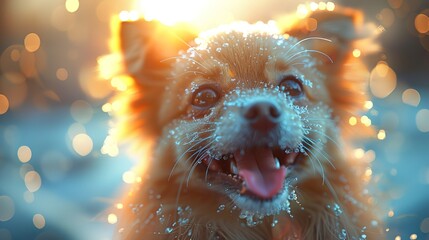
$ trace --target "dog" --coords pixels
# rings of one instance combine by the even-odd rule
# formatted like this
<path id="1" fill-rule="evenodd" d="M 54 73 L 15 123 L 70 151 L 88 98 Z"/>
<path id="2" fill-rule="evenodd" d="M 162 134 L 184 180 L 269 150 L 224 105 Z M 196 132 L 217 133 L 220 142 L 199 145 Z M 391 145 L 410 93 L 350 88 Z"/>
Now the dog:
<path id="1" fill-rule="evenodd" d="M 359 49 L 364 56 L 377 50 L 375 26 L 363 21 L 363 14 L 355 9 L 336 7 L 335 9 L 309 11 L 308 15 L 282 21 L 252 24 L 239 22 L 202 32 L 198 36 L 185 27 L 168 27 L 160 23 L 141 20 L 120 23 L 119 46 L 124 74 L 128 75 L 127 88 L 116 96 L 120 133 L 144 153 L 137 154 L 140 164 L 136 171 L 139 179 L 123 197 L 116 238 L 121 239 L 310 239 L 383 239 L 382 224 L 371 196 L 366 193 L 366 181 L 363 176 L 367 164 L 354 159 L 350 152 L 350 143 L 356 135 L 361 135 L 367 130 L 349 125 L 348 120 L 363 110 L 368 72 L 361 57 L 352 56 L 353 49 Z"/>

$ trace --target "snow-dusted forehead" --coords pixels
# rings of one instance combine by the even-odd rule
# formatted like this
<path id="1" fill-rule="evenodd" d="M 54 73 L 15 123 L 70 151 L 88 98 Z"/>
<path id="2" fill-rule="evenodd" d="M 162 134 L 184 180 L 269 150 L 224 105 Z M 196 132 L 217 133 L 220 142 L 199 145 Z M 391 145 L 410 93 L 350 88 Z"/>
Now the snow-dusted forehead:
<path id="1" fill-rule="evenodd" d="M 281 34 L 279 29 L 274 21 L 267 22 L 269 23 L 258 22 L 255 24 L 250 24 L 246 22 L 236 22 L 231 24 L 225 25 L 220 26 L 216 28 L 200 33 L 198 37 L 195 41 L 198 45 L 204 45 L 205 42 L 211 42 L 215 38 L 220 35 L 228 35 L 232 33 L 239 34 L 244 36 L 251 35 L 263 35 L 270 36 L 274 38 L 278 38 Z"/>
<path id="2" fill-rule="evenodd" d="M 305 66 L 307 72 L 311 71 L 316 62 L 296 38 L 284 34 L 279 30 L 274 22 L 250 24 L 245 22 L 238 22 L 232 24 L 223 26 L 201 33 L 195 41 L 195 46 L 182 53 L 177 59 L 176 72 L 176 76 L 181 76 L 184 72 L 188 77 L 190 73 L 201 76 L 205 79 L 222 79 L 227 82 L 242 83 L 240 82 L 267 83 L 276 85 L 276 81 L 287 71 L 287 74 L 299 76 L 305 85 L 311 85 L 297 68 L 297 64 Z"/>
<path id="3" fill-rule="evenodd" d="M 174 73 L 174 76 L 183 76 L 191 80 L 196 78 L 205 79 L 209 79 L 217 82 L 224 83 L 232 88 L 237 86 L 244 87 L 236 84 L 247 83 L 252 83 L 246 87 L 262 86 L 260 84 L 264 84 L 277 85 L 282 76 L 287 75 L 294 75 L 298 77 L 302 80 L 303 84 L 311 87 L 312 84 L 308 77 L 303 74 L 303 67 L 306 73 L 311 73 L 315 70 L 316 60 L 310 56 L 309 52 L 300 44 L 302 41 L 283 33 L 279 30 L 274 22 L 251 24 L 244 22 L 238 22 L 232 24 L 223 26 L 201 33 L 195 41 L 194 47 L 190 47 L 186 52 L 182 52 L 178 58 Z"/>

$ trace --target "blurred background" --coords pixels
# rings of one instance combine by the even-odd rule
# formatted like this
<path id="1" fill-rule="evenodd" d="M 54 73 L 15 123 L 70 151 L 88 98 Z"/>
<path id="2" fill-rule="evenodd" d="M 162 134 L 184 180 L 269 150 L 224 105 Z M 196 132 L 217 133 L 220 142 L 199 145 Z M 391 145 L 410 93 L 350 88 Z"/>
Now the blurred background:
<path id="1" fill-rule="evenodd" d="M 120 14 L 121 18 L 132 19 L 139 15 L 149 18 L 157 18 L 171 24 L 176 20 L 193 22 L 198 28 L 203 29 L 234 20 L 265 21 L 288 12 L 297 11 L 304 15 L 311 9 L 332 8 L 339 4 L 363 9 L 368 19 L 374 22 L 382 33 L 380 38 L 383 50 L 369 67 L 371 71 L 370 90 L 373 99 L 365 104 L 369 112 L 363 117 L 349 119 L 349 125 L 373 125 L 377 128 L 376 137 L 355 149 L 354 154 L 363 161 L 370 161 L 373 167 L 364 173 L 375 182 L 375 190 L 385 196 L 381 203 L 384 209 L 388 239 L 429 239 L 429 0 L 347 0 L 324 3 L 312 3 L 305 1 L 185 0 L 181 1 L 163 0 L 120 1 L 108 0 L 1 0 L 0 5 L 0 240 L 21 239 L 110 239 L 118 217 L 108 207 L 120 209 L 123 205 L 114 201 L 125 185 L 135 182 L 136 178 L 130 170 L 134 164 L 123 147 L 119 147 L 112 136 L 110 111 L 114 106 L 107 102 L 115 91 L 122 87 L 99 77 L 97 66 L 100 57 L 109 53 L 110 22 L 112 16 Z M 359 48 L 353 51 L 354 57 L 362 57 Z"/>

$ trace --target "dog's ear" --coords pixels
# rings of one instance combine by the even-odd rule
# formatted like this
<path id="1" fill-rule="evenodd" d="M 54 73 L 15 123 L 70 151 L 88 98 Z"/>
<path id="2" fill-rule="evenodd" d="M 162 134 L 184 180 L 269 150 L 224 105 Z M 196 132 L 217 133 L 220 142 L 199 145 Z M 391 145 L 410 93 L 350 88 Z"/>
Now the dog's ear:
<path id="1" fill-rule="evenodd" d="M 335 115 L 342 120 L 347 120 L 350 116 L 363 109 L 364 103 L 367 98 L 366 94 L 369 77 L 369 73 L 366 67 L 363 63 L 362 58 L 377 51 L 379 47 L 374 41 L 379 32 L 377 28 L 374 24 L 364 22 L 363 12 L 353 9 L 337 7 L 333 11 L 321 10 L 310 12 L 305 18 L 301 19 L 288 27 L 284 27 L 286 33 L 301 40 L 307 38 L 313 38 L 313 40 L 303 41 L 303 45 L 308 49 L 315 50 L 325 54 L 330 58 L 317 54 L 312 55 L 324 62 L 318 67 L 326 76 L 326 84 L 330 97 L 330 104 L 333 109 Z M 323 38 L 328 40 L 319 40 Z"/>
<path id="2" fill-rule="evenodd" d="M 139 21 L 122 22 L 121 26 L 120 35 L 121 48 L 123 53 L 127 72 L 138 81 L 153 81 L 148 79 L 155 77 L 159 80 L 163 79 L 166 70 L 168 70 L 171 62 L 164 60 L 177 55 L 180 50 L 188 48 L 188 44 L 195 36 L 188 26 L 183 25 L 173 26 L 168 26 L 156 21 L 152 21 L 138 20 Z"/>
<path id="3" fill-rule="evenodd" d="M 172 57 L 177 56 L 180 50 L 188 48 L 188 44 L 195 36 L 188 26 L 176 26 L 172 27 L 164 25 L 156 21 L 150 21 L 138 20 L 140 21 L 122 22 L 120 29 L 120 45 L 125 73 L 131 77 L 133 82 L 124 97 L 126 101 L 123 105 L 127 110 L 120 116 L 128 118 L 123 121 L 127 124 L 125 134 L 145 134 L 146 136 L 155 137 L 159 135 L 162 129 L 160 125 L 159 113 L 163 99 L 163 95 L 166 85 L 170 82 L 169 73 L 171 70 L 171 64 L 175 61 L 166 61 Z"/>

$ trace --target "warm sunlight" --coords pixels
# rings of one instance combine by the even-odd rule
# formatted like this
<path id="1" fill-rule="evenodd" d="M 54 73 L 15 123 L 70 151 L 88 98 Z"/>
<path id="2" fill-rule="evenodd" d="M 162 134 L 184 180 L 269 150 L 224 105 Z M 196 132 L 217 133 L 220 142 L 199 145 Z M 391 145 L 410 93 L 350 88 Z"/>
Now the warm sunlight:
<path id="1" fill-rule="evenodd" d="M 207 4 L 207 1 L 203 0 L 185 0 L 181 1 L 173 0 L 160 0 L 156 1 L 146 0 L 141 0 L 136 3 L 136 7 L 142 14 L 146 20 L 150 21 L 155 19 L 167 25 L 173 25 L 180 22 L 185 22 L 189 23 L 195 20 L 204 6 L 204 4 Z"/>

